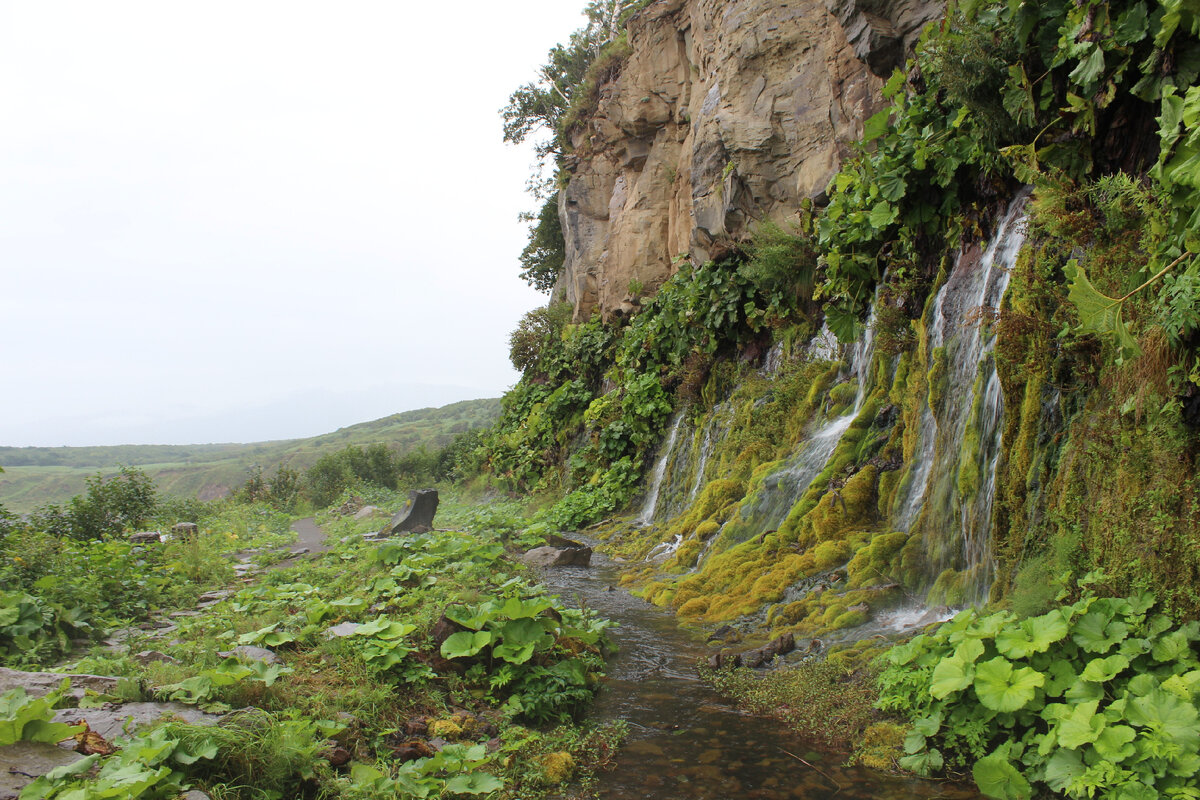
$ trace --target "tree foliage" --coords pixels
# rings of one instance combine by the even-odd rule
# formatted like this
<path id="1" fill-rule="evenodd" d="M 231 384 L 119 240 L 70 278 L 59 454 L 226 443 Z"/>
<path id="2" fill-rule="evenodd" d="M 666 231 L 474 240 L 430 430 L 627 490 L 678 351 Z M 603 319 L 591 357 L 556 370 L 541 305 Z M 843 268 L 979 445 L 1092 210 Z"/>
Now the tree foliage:
<path id="1" fill-rule="evenodd" d="M 520 261 L 523 268 L 520 276 L 538 291 L 549 293 L 554 286 L 565 259 L 565 242 L 559 217 L 557 194 L 547 199 L 533 222 L 529 235 L 529 242 L 520 255 Z"/>

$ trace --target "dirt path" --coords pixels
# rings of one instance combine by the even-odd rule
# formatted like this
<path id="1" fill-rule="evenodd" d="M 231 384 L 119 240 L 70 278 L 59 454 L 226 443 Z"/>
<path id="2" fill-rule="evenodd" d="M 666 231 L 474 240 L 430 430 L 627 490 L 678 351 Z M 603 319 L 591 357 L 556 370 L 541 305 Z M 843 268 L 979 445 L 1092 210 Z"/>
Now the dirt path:
<path id="1" fill-rule="evenodd" d="M 297 548 L 307 548 L 312 553 L 320 553 L 329 549 L 324 532 L 316 525 L 313 518 L 304 518 L 293 523 L 291 527 L 298 535 Z"/>

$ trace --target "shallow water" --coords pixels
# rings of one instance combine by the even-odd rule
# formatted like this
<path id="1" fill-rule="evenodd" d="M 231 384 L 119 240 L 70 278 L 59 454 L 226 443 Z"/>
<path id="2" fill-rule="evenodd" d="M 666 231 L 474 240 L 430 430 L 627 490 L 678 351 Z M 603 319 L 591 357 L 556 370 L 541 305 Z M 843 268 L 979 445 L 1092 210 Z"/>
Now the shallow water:
<path id="1" fill-rule="evenodd" d="M 545 572 L 544 583 L 565 600 L 591 608 L 621 625 L 611 631 L 620 649 L 610 664 L 609 677 L 594 706 L 593 717 L 625 719 L 630 733 L 614 768 L 600 776 L 599 797 L 609 800 L 818 800 L 835 797 L 839 800 L 885 800 L 904 798 L 974 798 L 978 795 L 962 786 L 896 778 L 858 768 L 842 768 L 844 756 L 822 754 L 774 720 L 748 715 L 729 705 L 698 679 L 695 664 L 713 652 L 699 637 L 677 625 L 672 615 L 617 588 L 619 568 L 597 553 L 590 568 L 556 568 Z"/>

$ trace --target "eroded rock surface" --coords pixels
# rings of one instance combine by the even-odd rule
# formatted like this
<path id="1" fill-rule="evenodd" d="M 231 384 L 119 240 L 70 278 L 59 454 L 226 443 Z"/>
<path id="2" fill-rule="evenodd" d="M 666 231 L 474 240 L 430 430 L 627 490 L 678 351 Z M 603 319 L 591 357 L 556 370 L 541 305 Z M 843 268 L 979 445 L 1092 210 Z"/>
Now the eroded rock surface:
<path id="1" fill-rule="evenodd" d="M 649 294 L 676 271 L 675 257 L 685 253 L 698 263 L 719 257 L 748 236 L 754 221 L 765 217 L 787 224 L 806 198 L 819 198 L 879 102 L 880 74 L 887 74 L 927 21 L 938 15 L 944 3 L 916 0 L 658 0 L 636 16 L 628 28 L 632 53 L 617 78 L 602 87 L 597 111 L 572 132 L 573 151 L 566 160 L 571 179 L 559 196 L 559 214 L 566 242 L 566 259 L 553 299 L 572 303 L 580 320 L 597 308 L 607 317 L 633 310 L 637 289 Z"/>

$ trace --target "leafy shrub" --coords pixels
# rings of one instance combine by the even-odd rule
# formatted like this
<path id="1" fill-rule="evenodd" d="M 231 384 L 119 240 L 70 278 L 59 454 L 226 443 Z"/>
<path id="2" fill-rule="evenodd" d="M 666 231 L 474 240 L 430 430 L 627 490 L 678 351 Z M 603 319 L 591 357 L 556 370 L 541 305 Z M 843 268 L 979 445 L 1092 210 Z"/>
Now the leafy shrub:
<path id="1" fill-rule="evenodd" d="M 880 676 L 880 707 L 903 715 L 912 722 L 902 766 L 925 775 L 944 769 L 971 769 L 979 788 L 991 798 L 1029 798 L 1038 784 L 1072 798 L 1141 798 L 1194 796 L 1200 789 L 1194 778 L 1200 768 L 1200 712 L 1197 708 L 1200 668 L 1195 642 L 1200 641 L 1200 623 L 1192 622 L 1180 627 L 1153 609 L 1156 601 L 1148 594 L 1123 599 L 1101 598 L 1089 593 L 1076 603 L 1022 621 L 1005 611 L 983 616 L 968 608 L 932 634 L 920 636 L 888 653 L 888 666 Z"/>

